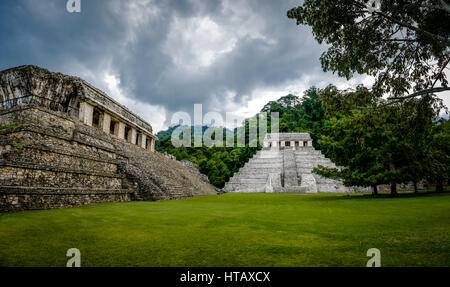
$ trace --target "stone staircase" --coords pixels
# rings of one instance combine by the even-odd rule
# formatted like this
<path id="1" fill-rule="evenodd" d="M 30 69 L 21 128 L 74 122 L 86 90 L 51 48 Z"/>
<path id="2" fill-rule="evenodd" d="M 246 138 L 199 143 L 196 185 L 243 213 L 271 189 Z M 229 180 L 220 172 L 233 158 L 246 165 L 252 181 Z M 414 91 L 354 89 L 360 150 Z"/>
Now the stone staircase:
<path id="1" fill-rule="evenodd" d="M 207 184 L 199 177 L 195 176 L 181 163 L 175 160 L 171 160 L 158 153 L 151 153 L 134 145 L 127 143 L 122 143 L 123 147 L 119 148 L 127 160 L 123 161 L 119 164 L 119 169 L 125 173 L 129 179 L 137 183 L 138 187 L 133 199 L 136 200 L 160 200 L 177 199 L 208 194 L 217 194 L 217 191 L 211 185 Z"/>
<path id="2" fill-rule="evenodd" d="M 211 185 L 202 177 L 180 162 L 170 159 L 159 153 L 154 153 L 109 135 L 94 127 L 86 126 L 62 114 L 56 112 L 29 109 L 11 120 L 12 123 L 19 122 L 18 126 L 0 130 L 0 212 L 4 212 L 37 209 L 61 208 L 103 202 L 115 202 L 135 200 L 159 200 L 184 198 L 198 195 L 217 194 L 217 189 Z"/>
<path id="3" fill-rule="evenodd" d="M 299 181 L 298 174 L 295 157 L 294 150 L 290 149 L 288 149 L 283 151 L 283 157 L 284 161 L 283 162 L 284 172 L 283 176 L 284 182 L 284 187 L 295 187 L 299 185 Z"/>
<path id="4" fill-rule="evenodd" d="M 301 186 L 306 187 L 304 192 L 311 193 L 344 193 L 349 192 L 349 189 L 342 184 L 342 182 L 320 176 L 311 172 L 312 170 L 320 165 L 325 167 L 336 168 L 336 165 L 322 154 L 320 150 L 316 150 L 312 147 L 302 147 L 295 151 L 295 160 L 298 174 L 301 174 Z"/>
<path id="5" fill-rule="evenodd" d="M 312 170 L 320 165 L 327 167 L 336 167 L 334 163 L 323 155 L 320 150 L 316 150 L 312 147 L 296 147 L 295 149 L 286 147 L 281 149 L 276 148 L 264 149 L 258 152 L 248 163 L 225 184 L 224 192 L 267 192 L 290 193 L 343 193 L 352 192 L 355 190 L 346 187 L 339 181 L 322 177 L 312 173 Z"/>
<path id="6" fill-rule="evenodd" d="M 281 176 L 283 168 L 283 153 L 278 150 L 261 150 L 240 169 L 226 184 L 224 188 L 224 192 L 266 192 L 266 184 L 268 183 L 269 175 L 272 175 L 273 183 L 275 188 L 281 187 Z"/>

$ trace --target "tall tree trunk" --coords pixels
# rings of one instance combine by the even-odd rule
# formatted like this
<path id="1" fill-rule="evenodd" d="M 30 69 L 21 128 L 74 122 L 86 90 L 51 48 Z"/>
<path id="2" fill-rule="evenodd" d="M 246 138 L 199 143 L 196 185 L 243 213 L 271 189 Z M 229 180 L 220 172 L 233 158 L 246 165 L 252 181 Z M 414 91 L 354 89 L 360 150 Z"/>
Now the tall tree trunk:
<path id="1" fill-rule="evenodd" d="M 417 194 L 418 194 L 418 190 L 417 181 L 413 181 L 414 187 L 414 193 Z"/>
<path id="2" fill-rule="evenodd" d="M 390 183 L 391 192 L 391 196 L 395 196 L 394 197 L 398 196 L 397 189 L 397 185 L 395 180 L 391 180 Z M 390 165 L 390 169 L 391 171 L 395 169 L 395 167 L 394 163 L 391 162 Z"/>
<path id="3" fill-rule="evenodd" d="M 391 191 L 391 195 L 395 197 L 398 196 L 397 187 L 397 183 L 395 181 L 391 181 L 390 185 Z"/>
<path id="4" fill-rule="evenodd" d="M 372 187 L 373 189 L 373 193 L 371 193 L 375 196 L 378 195 L 378 190 L 377 185 L 373 185 Z"/>
<path id="5" fill-rule="evenodd" d="M 442 193 L 443 191 L 443 182 L 442 180 L 438 180 L 436 184 L 436 192 L 438 193 Z"/>

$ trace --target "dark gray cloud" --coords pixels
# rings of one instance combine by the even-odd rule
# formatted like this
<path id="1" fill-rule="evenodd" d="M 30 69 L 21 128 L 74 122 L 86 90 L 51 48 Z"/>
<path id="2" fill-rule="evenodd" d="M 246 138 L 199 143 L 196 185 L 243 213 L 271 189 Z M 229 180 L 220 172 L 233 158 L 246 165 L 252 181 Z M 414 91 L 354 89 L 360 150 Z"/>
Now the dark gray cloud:
<path id="1" fill-rule="evenodd" d="M 172 112 L 183 110 L 191 112 L 195 103 L 202 103 L 205 110 L 224 112 L 237 107 L 245 107 L 252 112 L 259 110 L 273 91 L 284 91 L 287 86 L 299 90 L 304 89 L 311 85 L 321 85 L 336 78 L 321 72 L 319 58 L 324 47 L 317 44 L 308 27 L 297 27 L 294 21 L 286 17 L 287 10 L 299 5 L 300 1 L 247 0 L 198 1 L 190 0 L 134 0 L 82 0 L 82 12 L 70 14 L 66 10 L 66 0 L 2 0 L 0 7 L 1 38 L 0 49 L 1 58 L 0 69 L 26 64 L 34 64 L 53 70 L 82 77 L 109 93 L 151 122 L 157 129 L 169 123 Z M 280 94 L 274 93 L 272 100 Z"/>

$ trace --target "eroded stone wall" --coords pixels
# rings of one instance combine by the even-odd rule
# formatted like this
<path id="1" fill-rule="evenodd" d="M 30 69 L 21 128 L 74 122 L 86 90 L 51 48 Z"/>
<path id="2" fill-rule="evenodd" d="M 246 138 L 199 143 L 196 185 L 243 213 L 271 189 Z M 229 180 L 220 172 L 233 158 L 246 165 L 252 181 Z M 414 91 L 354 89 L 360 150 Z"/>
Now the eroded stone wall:
<path id="1" fill-rule="evenodd" d="M 115 202 L 135 200 L 151 200 L 174 199 L 205 194 L 216 194 L 215 189 L 177 161 L 168 159 L 161 155 L 144 149 L 108 134 L 98 128 L 87 126 L 67 114 L 32 105 L 24 105 L 6 110 L 0 111 L 0 212 L 68 207 L 101 202 Z"/>
<path id="2" fill-rule="evenodd" d="M 154 145 L 157 138 L 153 135 L 151 125 L 103 92 L 79 78 L 58 73 L 54 73 L 36 66 L 28 65 L 0 71 L 0 109 L 9 109 L 24 105 L 35 105 L 55 111 L 62 112 L 80 121 L 89 126 L 94 126 L 101 129 L 108 134 L 114 134 L 121 139 L 125 139 L 145 149 L 154 151 Z M 125 135 L 126 128 L 131 131 Z"/>

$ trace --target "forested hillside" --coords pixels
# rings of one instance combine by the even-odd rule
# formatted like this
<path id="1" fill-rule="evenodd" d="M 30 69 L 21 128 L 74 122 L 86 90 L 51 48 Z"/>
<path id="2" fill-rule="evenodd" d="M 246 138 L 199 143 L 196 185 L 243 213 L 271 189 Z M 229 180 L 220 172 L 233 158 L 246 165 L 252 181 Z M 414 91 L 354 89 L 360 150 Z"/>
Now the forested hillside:
<path id="1" fill-rule="evenodd" d="M 342 179 L 346 185 L 372 186 L 376 193 L 376 186 L 382 184 L 391 184 L 393 193 L 396 194 L 395 183 L 401 183 L 425 181 L 436 184 L 439 191 L 449 180 L 450 156 L 448 152 L 449 122 L 438 116 L 439 112 L 427 98 L 420 100 L 412 99 L 402 104 L 389 105 L 362 86 L 354 90 L 340 91 L 332 85 L 322 90 L 312 88 L 306 91 L 302 98 L 290 95 L 281 98 L 277 101 L 268 103 L 263 107 L 262 112 L 268 112 L 268 132 L 271 132 L 270 113 L 279 112 L 279 132 L 307 132 L 312 135 L 314 148 L 321 150 L 326 156 L 344 169 L 332 170 L 325 168 L 319 168 L 314 171 L 324 176 Z M 256 117 L 246 120 L 244 125 L 238 130 L 233 131 L 236 140 L 238 134 L 242 131 L 246 130 L 246 148 L 226 147 L 176 148 L 172 145 L 170 135 L 157 144 L 157 151 L 171 153 L 179 160 L 188 160 L 198 164 L 201 172 L 207 175 L 213 185 L 222 188 L 232 175 L 236 172 L 261 148 L 258 141 L 257 147 L 249 147 L 248 133 L 249 123 Z M 230 131 L 224 130 L 224 139 Z"/>
<path id="2" fill-rule="evenodd" d="M 156 149 L 160 152 L 166 152 L 173 155 L 179 160 L 189 160 L 199 165 L 200 171 L 208 176 L 211 183 L 217 187 L 222 188 L 229 178 L 243 166 L 256 152 L 261 147 L 258 141 L 258 148 L 249 147 L 248 136 L 248 124 L 250 119 L 245 121 L 246 141 L 246 147 L 239 148 L 235 147 L 217 147 L 185 148 L 187 147 L 175 148 L 172 144 L 170 134 L 176 127 L 172 127 L 169 131 L 159 133 L 160 136 L 164 136 L 157 145 Z M 268 103 L 262 110 L 262 112 L 278 112 L 280 119 L 280 132 L 307 132 L 311 133 L 315 145 L 318 149 L 318 139 L 322 133 L 324 122 L 324 113 L 319 98 L 319 92 L 316 88 L 312 88 L 307 91 L 301 99 L 292 95 L 288 95 L 279 99 L 278 101 Z M 269 120 L 268 132 L 272 131 Z M 226 138 L 226 133 L 231 131 L 224 130 L 224 138 Z"/>

